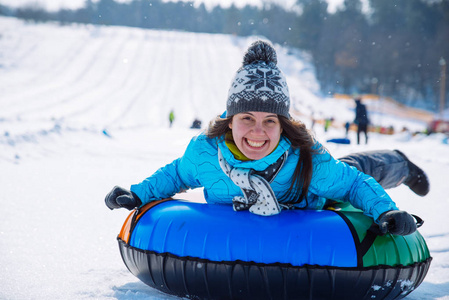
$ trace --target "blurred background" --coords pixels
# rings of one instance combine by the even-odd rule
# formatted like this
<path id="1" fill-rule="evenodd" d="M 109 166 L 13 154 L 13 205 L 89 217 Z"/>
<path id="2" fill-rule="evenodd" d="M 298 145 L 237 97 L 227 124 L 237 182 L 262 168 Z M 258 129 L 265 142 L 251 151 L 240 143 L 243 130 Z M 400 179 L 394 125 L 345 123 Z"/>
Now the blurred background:
<path id="1" fill-rule="evenodd" d="M 239 1 L 201 0 L 189 1 L 136 0 L 79 0 L 75 1 L 25 0 L 1 0 L 0 15 L 16 17 L 31 22 L 56 22 L 62 25 L 76 23 L 123 26 L 208 33 L 232 34 L 238 36 L 262 35 L 275 43 L 294 49 L 306 50 L 310 55 L 321 92 L 326 95 L 344 95 L 365 94 L 372 98 L 384 98 L 409 107 L 418 108 L 430 113 L 425 121 L 447 121 L 448 115 L 446 62 L 449 58 L 449 0 L 307 0 L 287 1 L 251 0 Z M 441 124 L 432 124 L 430 130 L 445 130 Z"/>

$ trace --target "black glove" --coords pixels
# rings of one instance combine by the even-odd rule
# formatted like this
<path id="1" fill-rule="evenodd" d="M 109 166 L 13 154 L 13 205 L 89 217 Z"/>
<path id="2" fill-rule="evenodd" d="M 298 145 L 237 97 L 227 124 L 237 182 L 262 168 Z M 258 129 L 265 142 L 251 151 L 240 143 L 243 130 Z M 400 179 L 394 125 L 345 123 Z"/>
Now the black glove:
<path id="1" fill-rule="evenodd" d="M 392 234 L 399 235 L 408 235 L 416 231 L 417 227 L 415 220 L 411 215 L 404 211 L 395 210 L 391 210 L 383 213 L 378 217 L 377 223 L 379 224 L 379 228 L 382 234 L 386 234 L 388 232 Z"/>
<path id="2" fill-rule="evenodd" d="M 142 205 L 142 203 L 138 196 L 134 193 L 118 186 L 116 186 L 106 195 L 105 200 L 106 206 L 111 209 L 124 208 L 131 210 Z"/>

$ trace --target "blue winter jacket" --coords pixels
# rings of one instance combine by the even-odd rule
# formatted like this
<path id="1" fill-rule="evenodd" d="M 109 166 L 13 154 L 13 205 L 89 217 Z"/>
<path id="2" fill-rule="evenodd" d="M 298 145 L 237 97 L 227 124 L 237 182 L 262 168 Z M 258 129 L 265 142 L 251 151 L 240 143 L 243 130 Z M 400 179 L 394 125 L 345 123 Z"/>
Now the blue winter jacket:
<path id="1" fill-rule="evenodd" d="M 153 175 L 147 178 L 140 183 L 131 186 L 131 190 L 138 195 L 143 204 L 159 199 L 167 198 L 185 190 L 204 187 L 204 195 L 208 204 L 231 204 L 234 196 L 243 196 L 240 188 L 236 186 L 222 170 L 218 161 L 218 148 L 219 146 L 225 159 L 233 167 L 251 168 L 257 171 L 262 171 L 275 162 L 284 152 L 288 150 L 288 157 L 286 162 L 270 185 L 280 203 L 289 204 L 288 192 L 294 170 L 297 164 L 300 153 L 300 149 L 293 149 L 288 139 L 282 136 L 279 145 L 272 153 L 260 160 L 246 161 L 237 160 L 226 145 L 223 138 L 209 138 L 203 133 L 191 139 L 183 156 L 156 171 Z M 348 201 L 355 207 L 363 210 L 365 214 L 376 220 L 382 212 L 397 209 L 396 205 L 382 187 L 373 178 L 342 162 L 335 159 L 317 142 L 315 147 L 321 151 L 313 157 L 313 173 L 307 199 L 307 207 L 311 209 L 322 209 L 327 199 Z M 302 208 L 306 206 L 306 200 L 299 203 L 293 202 L 295 206 Z"/>

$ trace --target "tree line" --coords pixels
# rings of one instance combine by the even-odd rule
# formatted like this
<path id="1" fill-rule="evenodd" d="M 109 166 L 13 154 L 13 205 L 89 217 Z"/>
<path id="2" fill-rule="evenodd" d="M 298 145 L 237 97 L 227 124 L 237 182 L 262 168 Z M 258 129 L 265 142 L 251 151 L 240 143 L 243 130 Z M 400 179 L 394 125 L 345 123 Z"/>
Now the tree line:
<path id="1" fill-rule="evenodd" d="M 261 35 L 284 46 L 305 50 L 311 53 L 316 71 L 316 75 L 323 93 L 329 94 L 338 93 L 373 93 L 394 98 L 401 103 L 434 111 L 439 109 L 441 71 L 444 58 L 449 64 L 449 0 L 368 0 L 369 6 L 368 12 L 363 11 L 361 0 L 344 0 L 343 5 L 333 13 L 328 13 L 328 3 L 323 0 L 297 0 L 295 9 L 287 10 L 275 4 L 265 3 L 262 7 L 248 6 L 237 8 L 234 4 L 227 8 L 217 6 L 208 10 L 204 4 L 195 7 L 193 2 L 162 2 L 162 0 L 136 0 L 126 3 L 120 3 L 113 0 L 102 0 L 98 1 L 86 0 L 84 6 L 75 10 L 62 9 L 56 12 L 49 12 L 35 5 L 14 9 L 0 5 L 0 14 L 12 16 L 36 22 L 57 21 L 63 24 L 75 22 L 108 25 L 116 25 L 158 29 L 180 30 L 194 32 L 233 34 L 242 36 Z"/>

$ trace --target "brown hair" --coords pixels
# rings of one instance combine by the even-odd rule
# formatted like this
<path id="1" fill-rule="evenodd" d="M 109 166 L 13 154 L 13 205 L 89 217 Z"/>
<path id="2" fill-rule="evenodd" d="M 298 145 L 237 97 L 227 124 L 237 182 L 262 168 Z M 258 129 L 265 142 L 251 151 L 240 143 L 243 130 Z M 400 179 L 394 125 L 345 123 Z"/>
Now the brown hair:
<path id="1" fill-rule="evenodd" d="M 316 142 L 311 132 L 306 128 L 305 124 L 300 121 L 286 118 L 282 116 L 279 116 L 280 123 L 283 130 L 282 134 L 287 138 L 288 138 L 291 143 L 292 148 L 299 149 L 299 159 L 294 171 L 291 184 L 289 190 L 288 197 L 291 199 L 287 202 L 291 202 L 300 203 L 303 199 L 307 202 L 307 196 L 313 173 L 313 165 L 312 161 L 313 155 L 317 153 L 318 150 L 313 148 Z"/>
<path id="2" fill-rule="evenodd" d="M 320 149 L 314 149 L 313 147 L 316 143 L 314 138 L 310 131 L 306 127 L 304 123 L 278 115 L 281 127 L 283 129 L 282 133 L 291 143 L 292 148 L 299 149 L 300 153 L 298 163 L 294 171 L 292 178 L 292 182 L 289 188 L 287 195 L 289 203 L 300 203 L 303 199 L 307 202 L 307 196 L 312 176 L 313 170 L 312 157 Z M 232 117 L 226 118 L 222 118 L 219 116 L 212 121 L 211 121 L 205 134 L 210 138 L 223 137 L 230 130 L 229 125 L 232 121 Z"/>
<path id="3" fill-rule="evenodd" d="M 212 138 L 220 137 L 224 136 L 227 132 L 231 130 L 228 125 L 232 122 L 232 117 L 222 118 L 218 115 L 215 119 L 210 122 L 205 134 L 206 134 L 207 137 Z"/>

